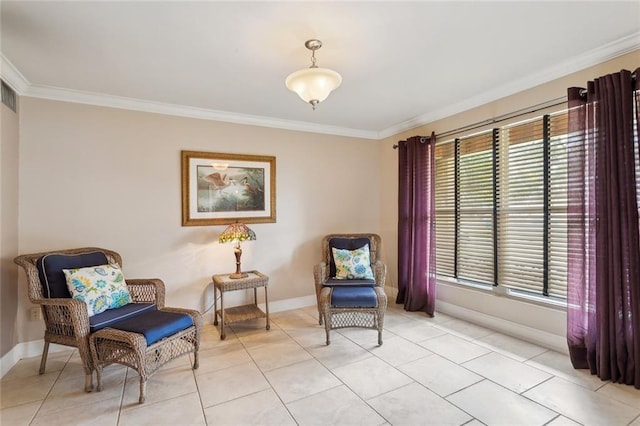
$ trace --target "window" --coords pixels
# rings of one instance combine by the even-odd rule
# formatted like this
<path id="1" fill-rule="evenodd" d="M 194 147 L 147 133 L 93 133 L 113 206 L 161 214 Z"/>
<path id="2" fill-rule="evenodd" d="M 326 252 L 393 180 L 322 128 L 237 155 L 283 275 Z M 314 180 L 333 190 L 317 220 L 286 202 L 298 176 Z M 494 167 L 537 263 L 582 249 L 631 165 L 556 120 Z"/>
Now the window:
<path id="1" fill-rule="evenodd" d="M 457 173 L 457 220 L 458 228 L 457 261 L 456 270 L 458 278 L 482 282 L 494 282 L 494 263 L 493 259 L 494 251 L 494 185 L 493 137 L 492 133 L 484 133 L 464 139 L 455 141 L 457 148 L 457 160 L 458 164 Z"/>
<path id="2" fill-rule="evenodd" d="M 518 291 L 557 298 L 566 299 L 567 164 L 567 112 L 562 112 L 444 142 L 436 145 L 436 238 L 437 250 L 436 267 L 438 275 L 450 277 L 466 282 L 505 287 Z"/>
<path id="3" fill-rule="evenodd" d="M 535 292 L 544 293 L 540 286 L 544 278 L 544 243 L 546 222 L 545 203 L 545 145 L 543 141 L 543 124 L 541 120 L 533 121 L 501 128 L 500 160 L 500 190 L 498 200 L 498 246 L 499 282 L 510 288 L 517 288 Z"/>
<path id="4" fill-rule="evenodd" d="M 440 144 L 435 146 L 435 166 L 436 170 L 435 193 L 436 235 L 436 267 L 437 273 L 441 275 L 452 276 L 456 275 L 454 267 L 456 263 L 455 258 L 456 254 L 455 247 L 456 232 L 455 207 L 456 202 L 455 193 L 455 147 L 453 143 Z"/>

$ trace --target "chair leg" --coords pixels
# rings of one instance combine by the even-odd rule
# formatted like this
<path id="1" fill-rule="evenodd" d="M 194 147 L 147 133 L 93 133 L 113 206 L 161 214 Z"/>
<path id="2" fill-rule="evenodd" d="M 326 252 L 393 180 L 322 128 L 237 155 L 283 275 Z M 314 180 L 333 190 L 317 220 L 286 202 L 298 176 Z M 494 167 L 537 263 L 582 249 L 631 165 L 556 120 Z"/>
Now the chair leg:
<path id="1" fill-rule="evenodd" d="M 92 379 L 92 373 L 90 373 L 85 375 L 85 392 L 92 392 L 93 388 Z M 97 377 L 98 383 L 98 390 L 101 390 L 101 383 L 100 374 L 99 371 Z"/>
<path id="2" fill-rule="evenodd" d="M 383 328 L 384 312 L 380 313 L 379 311 L 376 317 L 376 322 L 378 333 L 378 346 L 380 346 L 383 344 L 382 337 Z"/>
<path id="3" fill-rule="evenodd" d="M 194 370 L 199 368 L 199 360 L 198 353 L 197 349 L 194 353 L 194 361 L 193 368 Z"/>
<path id="4" fill-rule="evenodd" d="M 101 379 L 102 367 L 101 365 L 97 365 L 95 369 L 96 369 L 97 384 L 96 389 L 98 392 L 102 391 L 102 381 Z"/>
<path id="5" fill-rule="evenodd" d="M 45 340 L 42 354 L 40 367 L 39 370 L 39 374 L 41 375 L 45 373 L 45 368 L 48 354 L 49 346 L 49 341 Z"/>
<path id="6" fill-rule="evenodd" d="M 146 396 L 146 381 L 141 375 L 140 377 L 140 387 L 139 404 L 143 404 L 145 402 Z"/>
<path id="7" fill-rule="evenodd" d="M 323 318 L 325 326 L 326 340 L 326 344 L 327 346 L 330 345 L 330 323 L 331 325 L 330 319 L 325 315 L 323 315 Z"/>

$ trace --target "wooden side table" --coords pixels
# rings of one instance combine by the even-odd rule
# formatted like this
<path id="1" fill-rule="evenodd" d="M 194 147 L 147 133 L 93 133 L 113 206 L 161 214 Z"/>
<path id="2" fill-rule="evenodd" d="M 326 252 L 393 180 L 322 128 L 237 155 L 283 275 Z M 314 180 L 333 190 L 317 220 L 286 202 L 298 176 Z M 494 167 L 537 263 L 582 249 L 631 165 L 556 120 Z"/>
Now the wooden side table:
<path id="1" fill-rule="evenodd" d="M 227 274 L 212 275 L 212 279 L 214 284 L 214 325 L 218 325 L 218 316 L 221 320 L 220 335 L 222 340 L 226 339 L 225 326 L 229 323 L 257 318 L 266 317 L 266 331 L 270 328 L 267 288 L 269 277 L 257 271 L 249 271 L 246 278 L 233 279 Z M 229 308 L 224 309 L 224 293 L 230 291 L 243 290 L 245 289 L 253 289 L 254 295 L 254 303 L 246 305 Z M 257 305 L 257 287 L 264 287 L 265 297 L 265 313 Z M 218 292 L 220 293 L 220 309 L 217 308 Z"/>

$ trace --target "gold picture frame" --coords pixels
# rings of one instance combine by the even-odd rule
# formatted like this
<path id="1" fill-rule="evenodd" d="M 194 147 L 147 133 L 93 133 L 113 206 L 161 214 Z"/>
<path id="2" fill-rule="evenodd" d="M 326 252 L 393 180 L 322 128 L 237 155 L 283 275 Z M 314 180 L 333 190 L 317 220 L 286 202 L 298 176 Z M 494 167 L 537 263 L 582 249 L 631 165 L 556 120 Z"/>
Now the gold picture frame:
<path id="1" fill-rule="evenodd" d="M 267 156 L 191 151 L 181 151 L 182 213 L 182 226 L 193 226 L 223 225 L 235 222 L 252 223 L 276 223 L 276 159 L 272 156 Z"/>

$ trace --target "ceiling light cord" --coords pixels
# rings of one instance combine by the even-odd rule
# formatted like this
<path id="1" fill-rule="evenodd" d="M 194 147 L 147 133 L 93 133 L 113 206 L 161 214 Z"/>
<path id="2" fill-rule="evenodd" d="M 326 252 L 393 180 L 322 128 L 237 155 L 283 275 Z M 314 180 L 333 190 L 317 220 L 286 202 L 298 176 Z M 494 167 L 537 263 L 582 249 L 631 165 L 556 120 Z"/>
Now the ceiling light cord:
<path id="1" fill-rule="evenodd" d="M 313 49 L 312 52 L 311 60 L 312 64 L 310 67 L 311 68 L 318 68 L 316 64 L 315 51 L 315 49 Z"/>

